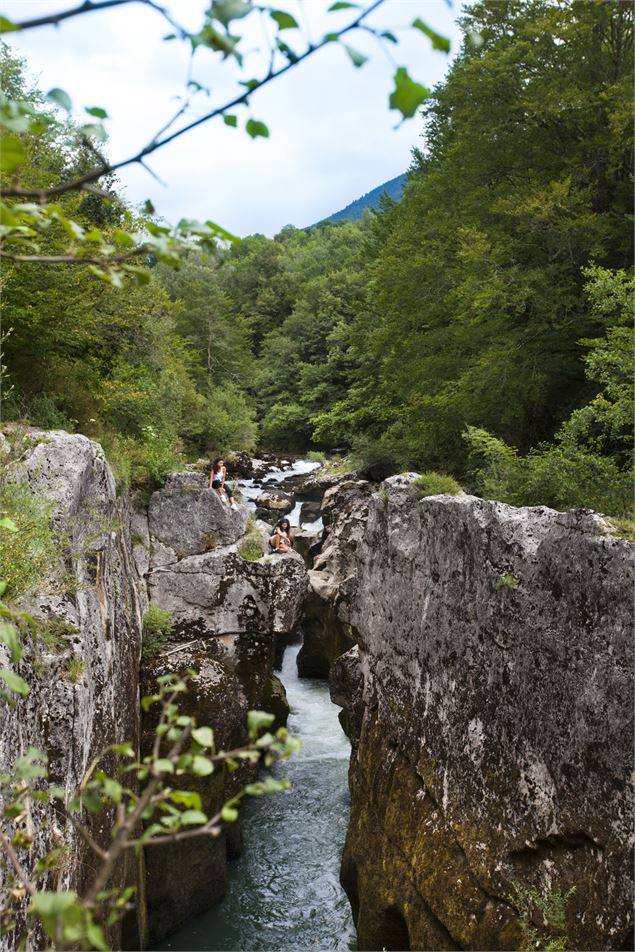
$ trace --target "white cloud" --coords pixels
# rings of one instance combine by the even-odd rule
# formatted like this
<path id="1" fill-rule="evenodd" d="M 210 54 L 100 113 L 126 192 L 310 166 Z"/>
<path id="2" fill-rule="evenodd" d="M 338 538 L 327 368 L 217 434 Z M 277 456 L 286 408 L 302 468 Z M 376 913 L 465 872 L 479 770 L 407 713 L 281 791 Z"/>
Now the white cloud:
<path id="1" fill-rule="evenodd" d="M 181 217 L 210 218 L 241 235 L 258 231 L 272 235 L 287 223 L 304 226 L 325 217 L 408 167 L 412 147 L 420 142 L 421 122 L 417 118 L 394 130 L 397 114 L 388 110 L 387 101 L 394 67 L 370 35 L 357 35 L 349 42 L 372 58 L 362 69 L 354 69 L 342 49 L 331 45 L 252 97 L 251 114 L 270 125 L 271 138 L 251 140 L 243 131 L 226 127 L 219 118 L 185 135 L 151 157 L 148 163 L 169 186 L 166 190 L 137 165 L 121 171 L 120 179 L 131 202 L 151 198 L 160 214 L 172 221 Z M 68 90 L 78 107 L 101 105 L 109 111 L 110 155 L 117 159 L 131 154 L 148 141 L 178 105 L 175 97 L 182 93 L 188 60 L 186 44 L 160 41 L 168 27 L 151 9 L 134 5 L 70 19 L 58 28 L 48 27 L 5 37 L 27 60 L 29 68 L 45 90 L 55 85 Z M 404 26 L 419 16 L 458 46 L 458 30 L 452 22 L 460 10 L 449 10 L 444 0 L 387 0 L 373 21 L 385 27 Z M 411 29 L 391 51 L 399 65 L 406 65 L 413 77 L 431 87 L 441 80 L 449 62 L 421 34 Z M 195 60 L 194 78 L 212 85 L 212 104 L 223 103 L 235 87 L 236 71 L 205 49 L 198 50 Z M 3 0 L 2 14 L 17 19 L 49 13 L 72 6 L 59 0 Z M 327 0 L 305 0 L 303 7 L 315 37 L 323 34 L 327 23 L 345 24 L 351 12 L 326 17 Z M 168 6 L 190 29 L 200 25 L 206 0 L 179 0 Z M 247 47 L 262 45 L 262 28 L 254 16 L 248 20 Z M 275 7 L 290 10 L 300 19 L 301 0 L 281 0 Z"/>

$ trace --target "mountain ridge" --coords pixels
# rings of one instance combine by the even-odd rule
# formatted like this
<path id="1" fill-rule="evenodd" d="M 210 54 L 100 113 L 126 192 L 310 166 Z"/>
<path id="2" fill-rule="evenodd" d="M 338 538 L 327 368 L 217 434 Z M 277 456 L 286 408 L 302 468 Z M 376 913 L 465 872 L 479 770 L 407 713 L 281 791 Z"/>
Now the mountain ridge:
<path id="1" fill-rule="evenodd" d="M 350 203 L 346 206 L 321 220 L 311 227 L 329 222 L 350 221 L 360 220 L 366 210 L 378 208 L 382 194 L 386 193 L 389 198 L 396 202 L 400 199 L 407 177 L 408 172 L 404 173 L 384 183 Z"/>

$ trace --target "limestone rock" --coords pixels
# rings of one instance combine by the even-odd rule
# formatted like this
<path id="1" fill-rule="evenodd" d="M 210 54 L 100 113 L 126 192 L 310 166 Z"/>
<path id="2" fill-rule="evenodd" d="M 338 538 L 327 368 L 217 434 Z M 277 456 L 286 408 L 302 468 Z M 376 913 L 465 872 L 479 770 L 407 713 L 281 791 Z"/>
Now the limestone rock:
<path id="1" fill-rule="evenodd" d="M 256 498 L 256 504 L 259 508 L 272 511 L 281 516 L 291 511 L 294 505 L 294 498 L 292 494 L 279 490 L 267 490 Z"/>
<path id="2" fill-rule="evenodd" d="M 602 518 L 584 511 L 561 513 L 544 508 L 520 509 L 464 495 L 416 499 L 411 490 L 412 477 L 392 477 L 375 494 L 344 485 L 325 498 L 326 541 L 315 568 L 330 573 L 335 565 L 346 579 L 333 596 L 339 616 L 355 626 L 365 706 L 359 744 L 351 763 L 351 818 L 341 873 L 356 916 L 360 948 L 511 949 L 520 941 L 516 909 L 509 899 L 513 881 L 535 886 L 542 894 L 577 887 L 566 910 L 569 948 L 615 949 L 628 947 L 632 928 L 632 869 L 629 840 L 632 823 L 632 676 L 631 665 L 633 545 L 608 535 Z M 335 681 L 344 675 L 336 665 Z"/>
<path id="3" fill-rule="evenodd" d="M 190 472 L 170 474 L 164 487 L 152 494 L 149 507 L 149 531 L 154 541 L 162 544 L 172 550 L 178 558 L 204 553 L 220 546 L 233 543 L 244 534 L 247 520 L 247 513 L 244 507 L 239 506 L 237 510 L 232 510 L 215 491 L 208 492 L 208 479 L 203 475 Z"/>
<path id="4" fill-rule="evenodd" d="M 31 488 L 53 502 L 53 524 L 59 533 L 59 561 L 48 577 L 42 578 L 38 593 L 25 604 L 48 640 L 25 640 L 20 672 L 32 687 L 29 695 L 3 711 L 0 721 L 0 772 L 11 772 L 14 761 L 32 745 L 48 753 L 50 780 L 64 787 L 69 795 L 75 791 L 93 757 L 111 743 L 127 740 L 138 745 L 138 675 L 143 604 L 129 540 L 130 515 L 124 501 L 116 498 L 114 480 L 99 445 L 80 435 L 55 432 L 29 431 L 30 447 L 21 461 L 11 466 L 9 478 L 29 481 Z M 40 883 L 41 888 L 68 889 L 81 887 L 85 868 L 92 868 L 94 858 L 83 842 L 57 814 L 35 804 L 36 849 L 39 855 L 62 842 L 70 851 L 67 864 Z M 88 821 L 95 840 L 103 847 L 109 843 L 112 815 L 100 814 Z M 137 860 L 131 854 L 117 870 L 112 885 L 138 884 Z M 124 923 L 125 944 L 144 942 L 143 934 L 130 919 Z M 113 947 L 121 947 L 121 927 L 115 927 L 110 937 Z M 13 949 L 13 938 L 5 935 L 3 948 Z M 112 761 L 104 763 L 107 771 L 113 767 Z"/>
<path id="5" fill-rule="evenodd" d="M 309 564 L 309 553 L 319 539 L 318 533 L 300 529 L 294 529 L 292 533 L 293 537 L 293 544 L 294 550 L 300 554 L 308 566 Z"/>
<path id="6" fill-rule="evenodd" d="M 299 623 L 307 587 L 306 569 L 300 556 L 293 552 L 264 557 L 257 561 L 247 561 L 240 556 L 236 546 L 228 546 L 205 554 L 192 556 L 175 563 L 157 567 L 149 576 L 149 597 L 161 607 L 174 612 L 174 637 L 179 640 L 241 632 L 286 633 L 293 631 Z"/>
<path id="7" fill-rule="evenodd" d="M 340 722 L 344 731 L 351 741 L 354 753 L 359 741 L 364 709 L 363 693 L 364 683 L 364 678 L 360 663 L 359 652 L 359 646 L 356 645 L 335 659 L 331 665 L 329 675 L 329 685 L 331 701 L 343 709 L 340 713 Z"/>
<path id="8" fill-rule="evenodd" d="M 311 589 L 305 604 L 305 611 L 302 623 L 303 643 L 297 658 L 297 669 L 300 677 L 310 677 L 327 678 L 332 662 L 355 644 L 352 629 L 337 617 L 336 609 L 334 604 L 335 588 L 332 579 L 324 573 L 310 571 L 309 576 Z"/>
<path id="9" fill-rule="evenodd" d="M 227 848 L 236 851 L 236 827 L 228 827 L 218 839 L 203 837 L 145 850 L 146 874 L 146 897 L 149 918 L 151 947 L 222 898 L 227 889 Z M 188 671 L 196 671 L 195 677 L 188 680 L 188 692 L 179 696 L 180 713 L 195 717 L 198 725 L 213 727 L 217 749 L 233 749 L 247 743 L 246 720 L 249 704 L 235 671 L 222 644 L 217 642 L 208 645 L 188 646 L 181 650 L 167 649 L 144 667 L 143 694 L 151 693 L 157 676 L 169 673 L 185 677 Z M 200 793 L 203 811 L 212 817 L 240 785 L 252 776 L 243 768 L 232 776 L 220 769 L 207 777 L 186 776 L 174 778 L 172 786 Z M 157 715 L 153 707 L 144 716 L 144 753 L 150 752 Z"/>

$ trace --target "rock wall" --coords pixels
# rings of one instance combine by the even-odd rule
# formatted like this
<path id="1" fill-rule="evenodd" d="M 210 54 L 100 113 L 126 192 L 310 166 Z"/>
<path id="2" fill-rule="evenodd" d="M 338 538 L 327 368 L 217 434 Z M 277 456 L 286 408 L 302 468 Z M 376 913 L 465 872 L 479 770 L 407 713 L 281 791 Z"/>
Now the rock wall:
<path id="1" fill-rule="evenodd" d="M 146 694 L 158 674 L 196 672 L 185 702 L 187 713 L 195 715 L 199 723 L 212 725 L 218 745 L 227 750 L 247 743 L 246 718 L 248 709 L 262 709 L 275 713 L 277 727 L 285 723 L 288 710 L 284 689 L 274 672 L 277 639 L 291 634 L 299 624 L 308 585 L 303 559 L 294 552 L 250 560 L 239 554 L 248 516 L 242 506 L 235 512 L 225 506 L 216 493 L 207 493 L 205 479 L 189 472 L 173 474 L 151 498 L 146 526 L 138 515 L 135 557 L 145 573 L 150 601 L 173 613 L 173 628 L 159 653 L 143 665 L 143 681 Z M 242 845 L 239 825 L 227 829 L 219 839 L 190 841 L 163 849 L 146 847 L 148 917 L 151 943 L 158 942 L 223 896 L 227 888 L 227 859 L 238 855 Z M 210 779 L 187 778 L 187 788 L 200 792 L 206 810 L 213 815 L 246 779 L 246 766 L 231 776 L 219 771 Z M 144 719 L 144 729 L 148 734 L 152 726 L 152 710 Z"/>
<path id="2" fill-rule="evenodd" d="M 334 605 L 341 620 L 354 626 L 359 648 L 333 665 L 333 697 L 348 704 L 348 728 L 354 735 L 350 774 L 352 809 L 341 875 L 353 906 L 361 949 L 507 949 L 520 947 L 518 907 L 510 898 L 514 882 L 536 887 L 543 897 L 575 886 L 566 914 L 569 949 L 619 949 L 632 947 L 632 559 L 633 545 L 607 534 L 608 526 L 597 515 L 576 511 L 561 514 L 544 508 L 519 509 L 467 496 L 415 499 L 411 477 L 392 477 L 374 494 L 365 483 L 343 485 L 326 500 L 330 523 L 322 556 L 322 571 L 332 576 Z"/>
<path id="3" fill-rule="evenodd" d="M 27 439 L 8 433 L 9 443 L 19 438 L 28 446 L 21 459 L 7 468 L 7 478 L 28 481 L 33 491 L 51 501 L 60 557 L 50 575 L 40 581 L 39 594 L 26 605 L 41 631 L 57 637 L 24 642 L 25 656 L 18 669 L 31 686 L 31 693 L 9 709 L 4 704 L 0 724 L 0 772 L 10 771 L 16 758 L 34 746 L 48 753 L 50 779 L 73 793 L 94 756 L 108 744 L 128 740 L 138 745 L 139 733 L 138 675 L 141 644 L 142 603 L 139 594 L 139 581 L 131 555 L 128 509 L 124 500 L 117 499 L 113 478 L 99 445 L 82 436 L 58 432 L 30 431 Z M 32 818 L 37 853 L 62 845 L 62 861 L 47 879 L 47 888 L 83 888 L 83 871 L 92 869 L 93 857 L 71 827 L 56 815 L 43 810 Z M 111 937 L 115 949 L 123 942 L 137 948 L 144 942 L 144 917 L 126 919 L 123 936 L 117 928 Z M 133 856 L 117 871 L 115 885 L 137 884 L 143 897 L 143 880 Z M 101 815 L 92 821 L 92 836 L 102 846 L 108 842 L 111 818 Z M 3 939 L 11 949 L 12 937 Z"/>
<path id="4" fill-rule="evenodd" d="M 51 778 L 73 792 L 95 754 L 111 743 L 127 740 L 143 750 L 152 724 L 152 711 L 139 723 L 139 674 L 144 693 L 151 693 L 158 674 L 196 672 L 183 706 L 202 724 L 213 726 L 219 747 L 229 748 L 246 743 L 246 714 L 251 707 L 273 711 L 278 725 L 285 723 L 288 710 L 283 687 L 273 672 L 277 637 L 290 634 L 298 626 L 308 585 L 304 561 L 295 553 L 249 561 L 240 556 L 240 545 L 247 526 L 247 512 L 229 510 L 215 493 L 206 492 L 206 479 L 194 473 L 173 474 L 151 500 L 148 513 L 132 509 L 127 497 L 117 497 L 113 477 L 99 445 L 80 435 L 30 430 L 21 459 L 7 467 L 8 478 L 28 482 L 33 490 L 51 501 L 60 554 L 58 562 L 27 606 L 42 629 L 58 632 L 56 639 L 27 644 L 21 672 L 32 686 L 31 695 L 3 714 L 0 724 L 0 771 L 10 771 L 14 760 L 32 744 L 48 752 Z M 227 887 L 226 861 L 240 852 L 240 830 L 237 824 L 215 841 L 196 840 L 168 847 L 145 847 L 145 859 L 136 860 L 131 850 L 113 885 L 134 884 L 138 889 L 137 911 L 110 935 L 113 948 L 142 948 L 153 944 L 221 898 Z M 83 870 L 91 870 L 92 858 L 70 827 L 45 812 L 35 818 L 37 850 L 64 845 L 64 864 L 49 877 L 49 888 L 83 888 Z M 154 658 L 142 658 L 143 616 L 150 600 L 174 612 L 174 625 L 168 641 Z M 194 782 L 206 806 L 214 813 L 247 777 L 243 768 L 233 775 L 220 772 Z M 112 818 L 98 815 L 91 832 L 100 845 L 107 845 Z"/>

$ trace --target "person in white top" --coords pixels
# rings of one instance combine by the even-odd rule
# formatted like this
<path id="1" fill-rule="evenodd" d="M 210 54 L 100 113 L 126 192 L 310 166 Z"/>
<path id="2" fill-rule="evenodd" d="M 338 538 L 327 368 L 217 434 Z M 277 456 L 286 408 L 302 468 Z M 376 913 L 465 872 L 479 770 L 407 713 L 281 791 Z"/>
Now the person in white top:
<path id="1" fill-rule="evenodd" d="M 269 543 L 270 551 L 274 552 L 285 553 L 289 551 L 293 544 L 289 519 L 281 518 L 275 525 L 273 534 L 269 539 Z"/>
<path id="2" fill-rule="evenodd" d="M 220 498 L 227 501 L 228 505 L 234 510 L 238 508 L 229 485 L 226 486 L 227 471 L 222 458 L 218 458 L 212 462 L 210 469 L 210 475 L 209 479 L 208 492 L 216 491 Z"/>

